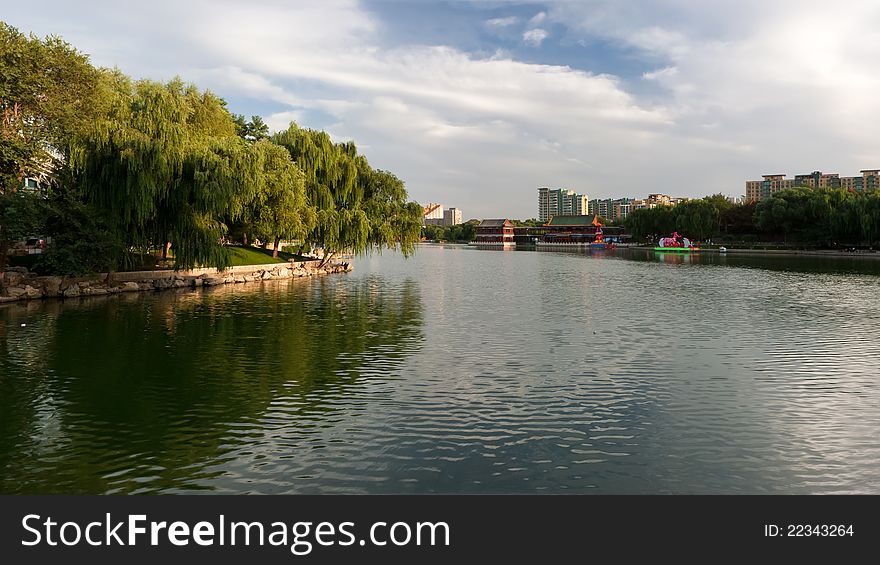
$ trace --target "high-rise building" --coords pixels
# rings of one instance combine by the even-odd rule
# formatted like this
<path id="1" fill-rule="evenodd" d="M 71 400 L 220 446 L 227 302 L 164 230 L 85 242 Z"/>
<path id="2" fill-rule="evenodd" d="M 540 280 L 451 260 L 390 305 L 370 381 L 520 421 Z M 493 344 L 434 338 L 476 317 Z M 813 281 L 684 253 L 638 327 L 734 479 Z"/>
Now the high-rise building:
<path id="1" fill-rule="evenodd" d="M 462 213 L 460 209 L 454 207 L 446 209 L 443 213 L 443 226 L 450 226 L 457 225 L 462 223 Z"/>
<path id="2" fill-rule="evenodd" d="M 861 170 L 862 176 L 846 177 L 839 177 L 839 186 L 845 189 L 857 191 L 870 191 L 880 189 L 880 169 Z"/>
<path id="3" fill-rule="evenodd" d="M 547 208 L 548 212 L 545 221 L 548 220 L 554 216 L 561 214 L 561 203 L 560 201 L 561 191 L 557 189 L 558 190 L 552 190 L 548 192 L 548 204 Z"/>
<path id="4" fill-rule="evenodd" d="M 550 189 L 547 187 L 538 187 L 538 220 L 541 222 L 546 222 L 549 217 L 549 195 Z"/>
<path id="5" fill-rule="evenodd" d="M 423 222 L 425 226 L 433 225 L 440 226 L 448 226 L 457 225 L 462 223 L 462 211 L 454 207 L 444 209 L 443 205 L 436 203 L 429 203 L 424 209 L 424 213 Z"/>
<path id="6" fill-rule="evenodd" d="M 625 219 L 632 211 L 637 209 L 652 208 L 662 205 L 672 206 L 678 203 L 681 199 L 673 198 L 666 195 L 657 194 L 653 194 L 644 199 L 637 200 L 627 197 L 615 199 L 608 198 L 589 200 L 588 213 L 592 215 L 597 215 L 609 221 L 616 222 Z"/>
<path id="7" fill-rule="evenodd" d="M 813 171 L 812 173 L 801 175 L 796 175 L 794 179 L 794 185 L 812 188 L 835 188 L 840 186 L 840 181 L 839 174 L 824 174 L 820 171 Z"/>
<path id="8" fill-rule="evenodd" d="M 584 216 L 589 214 L 588 208 L 588 204 L 589 200 L 588 196 L 584 194 L 575 194 L 572 198 L 572 215 L 579 216 Z"/>
<path id="9" fill-rule="evenodd" d="M 538 190 L 538 220 L 541 222 L 548 222 L 553 216 L 560 215 L 587 215 L 588 199 L 587 195 L 576 193 L 575 191 L 566 189 L 550 189 L 546 187 L 540 187 Z"/>
<path id="10" fill-rule="evenodd" d="M 424 225 L 442 225 L 444 217 L 444 209 L 442 204 L 436 203 L 430 203 L 424 207 L 423 216 L 423 221 Z"/>
<path id="11" fill-rule="evenodd" d="M 588 213 L 591 215 L 596 215 L 606 219 L 610 217 L 610 211 L 612 207 L 612 199 L 594 199 L 589 201 L 588 206 Z"/>
<path id="12" fill-rule="evenodd" d="M 677 203 L 677 199 L 675 199 L 667 195 L 663 194 L 649 194 L 646 200 L 651 206 L 649 207 L 666 206 L 671 206 Z"/>
<path id="13" fill-rule="evenodd" d="M 862 176 L 862 190 L 875 190 L 880 189 L 880 169 L 868 169 L 866 170 L 861 170 Z M 852 178 L 858 178 L 857 176 Z"/>
<path id="14" fill-rule="evenodd" d="M 623 220 L 628 216 L 632 209 L 632 199 L 628 198 L 614 199 L 612 203 L 611 215 L 610 219 L 614 221 Z"/>

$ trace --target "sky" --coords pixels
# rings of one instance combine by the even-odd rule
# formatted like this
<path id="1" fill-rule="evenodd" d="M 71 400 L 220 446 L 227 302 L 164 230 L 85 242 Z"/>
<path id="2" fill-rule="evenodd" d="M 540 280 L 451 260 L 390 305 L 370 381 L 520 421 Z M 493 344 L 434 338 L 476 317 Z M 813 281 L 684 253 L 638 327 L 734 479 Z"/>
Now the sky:
<path id="1" fill-rule="evenodd" d="M 149 2 L 40 0 L 0 1 L 0 18 L 27 33 L 61 35 L 100 66 L 117 67 L 134 77 L 164 80 L 177 76 L 220 94 L 235 113 L 263 116 L 274 131 L 291 123 L 328 131 L 336 141 L 353 140 L 374 167 L 392 171 L 405 181 L 411 198 L 421 203 L 437 202 L 462 209 L 465 218 L 537 216 L 537 187 L 569 188 L 596 198 L 640 197 L 658 192 L 687 198 L 717 193 L 742 196 L 745 181 L 771 173 L 799 174 L 819 170 L 853 176 L 863 169 L 880 167 L 880 135 L 874 121 L 880 114 L 880 3 L 875 0 L 760 0 L 596 0 L 535 2 L 490 1 L 274 0 L 153 0 Z"/>

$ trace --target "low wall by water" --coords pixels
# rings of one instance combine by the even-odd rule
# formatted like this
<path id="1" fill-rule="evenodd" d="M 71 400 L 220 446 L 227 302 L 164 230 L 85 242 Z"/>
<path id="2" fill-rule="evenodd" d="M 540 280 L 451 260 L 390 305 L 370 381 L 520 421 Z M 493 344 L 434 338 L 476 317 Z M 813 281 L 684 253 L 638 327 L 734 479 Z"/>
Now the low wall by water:
<path id="1" fill-rule="evenodd" d="M 67 298 L 104 295 L 126 292 L 161 290 L 172 288 L 197 287 L 303 277 L 346 272 L 353 270 L 349 262 L 335 263 L 319 266 L 319 261 L 288 262 L 230 267 L 223 271 L 213 268 L 202 268 L 183 271 L 166 270 L 106 273 L 83 277 L 38 276 L 22 268 L 15 268 L 5 271 L 0 279 L 0 303 L 48 298 Z"/>

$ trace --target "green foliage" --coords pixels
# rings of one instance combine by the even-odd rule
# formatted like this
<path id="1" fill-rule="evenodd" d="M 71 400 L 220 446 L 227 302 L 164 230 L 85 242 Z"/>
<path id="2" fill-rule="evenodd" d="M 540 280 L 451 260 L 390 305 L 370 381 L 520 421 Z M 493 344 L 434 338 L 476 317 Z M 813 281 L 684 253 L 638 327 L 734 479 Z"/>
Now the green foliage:
<path id="1" fill-rule="evenodd" d="M 667 206 L 659 206 L 652 209 L 638 209 L 631 212 L 624 221 L 624 225 L 636 240 L 642 240 L 649 239 L 654 240 L 671 234 L 676 228 L 677 216 L 673 207 Z"/>
<path id="2" fill-rule="evenodd" d="M 434 225 L 427 225 L 423 227 L 421 232 L 422 238 L 433 241 L 447 241 L 446 233 L 446 229 L 444 226 Z"/>
<path id="3" fill-rule="evenodd" d="M 734 205 L 723 193 L 717 193 L 712 195 L 704 197 L 702 201 L 707 203 L 714 207 L 720 214 L 734 207 Z"/>
<path id="4" fill-rule="evenodd" d="M 823 246 L 864 244 L 873 245 L 880 243 L 880 192 L 852 192 L 842 189 L 819 189 L 798 187 L 776 193 L 756 203 L 732 204 L 721 195 L 714 195 L 703 199 L 684 202 L 673 208 L 642 209 L 633 211 L 624 222 L 634 239 L 641 240 L 662 237 L 676 230 L 693 239 L 702 240 L 711 237 L 731 237 L 739 241 L 782 240 L 792 243 Z"/>
<path id="5" fill-rule="evenodd" d="M 43 213 L 43 200 L 39 195 L 25 191 L 21 191 L 8 194 L 0 199 L 0 222 L 3 226 L 10 241 L 16 241 L 30 236 L 43 235 L 45 228 Z"/>
<path id="6" fill-rule="evenodd" d="M 68 140 L 94 120 L 104 110 L 97 93 L 98 72 L 88 62 L 88 58 L 55 36 L 41 39 L 23 34 L 0 20 L 0 268 L 5 264 L 11 242 L 22 236 L 24 217 L 18 218 L 13 211 L 20 210 L 22 203 L 16 196 L 25 175 L 52 175 L 57 164 L 55 156 L 64 155 Z"/>
<path id="7" fill-rule="evenodd" d="M 52 238 L 52 242 L 40 256 L 35 266 L 35 271 L 46 274 L 73 276 L 118 270 L 123 257 L 123 246 L 116 233 L 108 224 L 102 214 L 67 193 L 61 193 L 42 203 L 45 220 L 45 233 Z"/>
<path id="8" fill-rule="evenodd" d="M 270 251 L 252 247 L 246 247 L 230 246 L 228 249 L 230 261 L 230 266 L 256 265 L 278 263 L 287 263 L 287 257 L 273 257 Z"/>
<path id="9" fill-rule="evenodd" d="M 219 98 L 176 79 L 166 84 L 145 81 L 131 82 L 116 74 L 114 78 L 115 100 L 107 117 L 99 121 L 84 135 L 77 138 L 71 162 L 79 187 L 87 198 L 106 214 L 131 249 L 145 249 L 171 241 L 176 267 L 187 268 L 202 264 L 224 267 L 227 263 L 226 253 L 220 242 L 226 227 L 217 218 L 236 215 L 236 204 L 252 194 L 257 184 L 258 167 L 253 153 L 235 133 L 233 121 Z"/>
<path id="10" fill-rule="evenodd" d="M 822 189 L 796 188 L 777 193 L 759 202 L 755 211 L 755 225 L 769 235 L 780 235 L 787 240 L 825 245 L 842 243 L 876 245 L 880 240 L 880 192 L 850 192 L 843 189 Z"/>
<path id="11" fill-rule="evenodd" d="M 269 137 L 269 130 L 268 126 L 260 116 L 252 116 L 250 121 L 246 121 L 243 115 L 236 114 L 232 116 L 235 126 L 236 134 L 244 140 L 253 142 L 268 139 Z"/>
<path id="12" fill-rule="evenodd" d="M 535 218 L 531 218 L 524 220 L 518 220 L 514 219 L 510 220 L 514 227 L 537 227 L 543 224 Z"/>
<path id="13" fill-rule="evenodd" d="M 755 233 L 755 227 L 753 221 L 754 214 L 757 204 L 751 201 L 750 203 L 731 205 L 725 209 L 720 209 L 719 222 L 719 229 L 720 233 L 738 236 Z"/>
<path id="14" fill-rule="evenodd" d="M 100 73 L 88 63 L 88 58 L 57 37 L 48 37 L 42 40 L 34 36 L 26 36 L 0 20 L 0 140 L 0 190 L 4 194 L 17 190 L 25 173 L 47 167 L 50 161 L 47 151 L 53 149 L 63 153 L 68 140 L 89 125 L 103 110 L 95 96 Z"/>
<path id="15" fill-rule="evenodd" d="M 688 200 L 674 207 L 676 229 L 700 241 L 713 234 L 717 231 L 720 212 L 712 202 L 707 200 Z"/>
<path id="16" fill-rule="evenodd" d="M 402 181 L 390 173 L 372 169 L 365 158 L 358 154 L 354 143 L 334 143 L 325 132 L 303 129 L 292 123 L 288 129 L 273 136 L 272 141 L 286 148 L 305 175 L 306 190 L 310 202 L 316 209 L 317 221 L 306 239 L 324 250 L 326 260 L 341 252 L 363 253 L 367 250 L 398 246 L 404 254 L 410 255 L 419 236 L 422 217 L 422 207 L 406 201 L 407 195 Z"/>
<path id="17" fill-rule="evenodd" d="M 757 203 L 754 220 L 758 230 L 771 234 L 781 234 L 786 240 L 791 239 L 796 241 L 826 244 L 831 242 L 831 191 L 799 187 L 779 192 Z"/>
<path id="18" fill-rule="evenodd" d="M 255 156 L 259 173 L 257 180 L 257 186 L 243 216 L 244 229 L 262 241 L 273 241 L 276 256 L 278 249 L 278 244 L 281 239 L 304 239 L 315 226 L 317 217 L 314 207 L 309 205 L 305 189 L 305 176 L 292 160 L 287 150 L 266 140 L 255 143 L 251 149 Z"/>
<path id="19" fill-rule="evenodd" d="M 365 180 L 364 209 L 371 224 L 371 230 L 368 246 L 375 248 L 392 248 L 397 246 L 406 257 L 415 251 L 415 244 L 420 237 L 422 218 L 422 208 L 419 204 L 406 201 L 407 195 L 403 181 L 390 172 L 379 170 L 369 170 L 364 172 Z"/>
<path id="20" fill-rule="evenodd" d="M 53 188 L 71 209 L 62 212 L 55 199 L 50 215 L 58 244 L 46 255 L 42 268 L 66 274 L 125 267 L 141 256 L 170 244 L 177 269 L 208 265 L 224 268 L 230 261 L 224 240 L 249 237 L 273 242 L 276 256 L 281 239 L 302 241 L 304 247 L 322 247 L 327 261 L 339 253 L 396 247 L 409 256 L 420 235 L 421 207 L 408 201 L 404 183 L 390 172 L 372 169 L 353 143 L 334 143 L 326 133 L 292 127 L 269 140 L 269 128 L 260 116 L 230 115 L 222 98 L 176 79 L 164 84 L 146 80 L 134 81 L 117 70 L 97 70 L 89 64 L 88 58 L 57 38 L 27 37 L 0 21 L 0 251 L 8 249 L 10 240 L 39 231 L 24 208 L 29 201 L 18 195 L 23 175 L 37 170 L 54 178 Z M 7 254 L 0 252 L 0 264 Z"/>
<path id="21" fill-rule="evenodd" d="M 437 241 L 460 242 L 469 242 L 475 240 L 476 234 L 476 227 L 479 223 L 479 220 L 470 220 L 464 223 L 452 226 L 443 226 L 429 225 L 422 228 L 422 237 L 429 240 Z"/>

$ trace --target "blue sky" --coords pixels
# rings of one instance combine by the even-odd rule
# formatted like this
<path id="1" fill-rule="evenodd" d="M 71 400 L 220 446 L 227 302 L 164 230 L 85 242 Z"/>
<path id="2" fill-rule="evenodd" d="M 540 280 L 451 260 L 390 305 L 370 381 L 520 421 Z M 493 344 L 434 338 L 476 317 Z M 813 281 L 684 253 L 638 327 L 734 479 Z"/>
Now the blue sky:
<path id="1" fill-rule="evenodd" d="M 412 199 L 462 208 L 466 217 L 535 217 L 537 186 L 568 187 L 595 197 L 643 196 L 652 191 L 694 197 L 711 193 L 742 194 L 745 181 L 767 172 L 803 173 L 817 169 L 849 175 L 880 166 L 880 138 L 871 125 L 879 111 L 880 3 L 860 0 L 812 1 L 595 0 L 539 2 L 395 2 L 368 0 L 153 1 L 127 4 L 102 0 L 76 5 L 58 0 L 3 1 L 2 19 L 26 32 L 59 34 L 105 66 L 117 66 L 132 76 L 165 79 L 179 75 L 226 98 L 234 112 L 263 115 L 273 128 L 284 128 L 291 119 L 304 126 L 325 129 L 338 140 L 354 140 L 374 166 L 393 171 L 405 180 Z"/>

